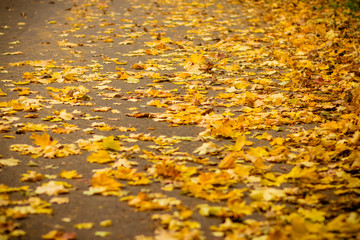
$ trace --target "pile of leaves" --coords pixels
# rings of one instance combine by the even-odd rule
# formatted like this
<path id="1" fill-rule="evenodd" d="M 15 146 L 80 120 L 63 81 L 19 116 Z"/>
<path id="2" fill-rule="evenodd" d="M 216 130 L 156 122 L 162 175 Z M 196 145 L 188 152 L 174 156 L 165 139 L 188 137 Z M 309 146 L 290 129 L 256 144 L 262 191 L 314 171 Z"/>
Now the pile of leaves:
<path id="1" fill-rule="evenodd" d="M 18 221 L 34 214 L 57 214 L 52 206 L 71 204 L 72 192 L 81 192 L 84 198 L 113 197 L 137 211 L 153 212 L 151 218 L 157 226 L 154 232 L 131 237 L 138 239 L 195 239 L 216 238 L 229 239 L 356 239 L 360 237 L 360 174 L 360 15 L 345 2 L 289 0 L 285 1 L 173 1 L 169 0 L 147 1 L 133 1 L 129 8 L 116 8 L 114 1 L 82 0 L 70 7 L 68 18 L 46 22 L 50 30 L 62 29 L 56 44 L 67 58 L 27 60 L 9 63 L 1 68 L 3 74 L 22 71 L 22 80 L 2 80 L 0 109 L 1 113 L 0 131 L 3 144 L 13 153 L 0 159 L 1 175 L 6 176 L 8 170 L 23 166 L 20 181 L 0 185 L 0 233 L 3 238 L 26 235 Z M 87 219 L 64 229 L 59 228 L 42 235 L 42 239 L 75 239 L 79 230 L 94 228 L 94 220 Z M 109 218 L 99 223 L 109 231 L 95 231 L 95 235 L 100 237 L 115 236 L 116 227 Z M 62 160 L 77 163 L 77 169 L 63 169 Z M 209 224 L 209 218 L 218 220 L 218 224 Z M 78 181 L 88 182 L 85 189 Z M 9 57 L 20 54 L 3 53 Z M 72 222 L 67 218 L 64 223 Z"/>

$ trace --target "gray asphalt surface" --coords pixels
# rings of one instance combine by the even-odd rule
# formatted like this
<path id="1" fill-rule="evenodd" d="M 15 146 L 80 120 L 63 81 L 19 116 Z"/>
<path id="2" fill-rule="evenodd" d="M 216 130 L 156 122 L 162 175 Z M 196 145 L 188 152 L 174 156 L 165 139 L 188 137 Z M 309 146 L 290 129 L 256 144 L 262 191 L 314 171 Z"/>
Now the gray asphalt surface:
<path id="1" fill-rule="evenodd" d="M 143 42 L 155 40 L 147 34 L 135 40 L 135 44 L 121 45 L 117 42 L 133 39 L 126 37 L 115 37 L 116 34 L 146 33 L 142 26 L 134 26 L 146 20 L 147 10 L 139 8 L 141 1 L 111 1 L 105 15 L 95 6 L 88 6 L 88 10 L 82 8 L 83 1 L 33 0 L 0 1 L 1 31 L 0 41 L 2 53 L 20 51 L 24 54 L 14 55 L 0 55 L 0 62 L 5 68 L 1 76 L 1 88 L 4 92 L 13 83 L 4 80 L 23 81 L 23 72 L 33 72 L 34 68 L 29 66 L 9 67 L 9 63 L 37 60 L 53 60 L 59 64 L 69 64 L 73 66 L 87 66 L 98 62 L 103 68 L 100 73 L 115 72 L 115 67 L 124 67 L 129 71 L 134 63 L 144 62 L 154 56 L 144 56 L 124 57 L 120 54 L 144 48 Z M 30 183 L 18 181 L 28 169 L 50 175 L 58 175 L 62 169 L 76 170 L 84 177 L 69 181 L 77 189 L 66 195 L 70 198 L 69 204 L 50 204 L 54 211 L 53 215 L 31 214 L 26 218 L 15 220 L 27 234 L 20 239 L 39 239 L 48 232 L 55 229 L 65 232 L 76 232 L 76 239 L 100 239 L 94 235 L 96 231 L 111 231 L 110 239 L 132 239 L 138 235 L 152 236 L 159 224 L 151 220 L 151 216 L 155 212 L 137 212 L 125 202 L 121 202 L 118 197 L 86 196 L 82 192 L 88 190 L 94 170 L 103 166 L 86 162 L 87 153 L 59 159 L 47 159 L 42 157 L 34 159 L 10 151 L 9 146 L 13 144 L 32 144 L 31 133 L 15 134 L 19 128 L 11 127 L 10 132 L 0 133 L 4 135 L 14 135 L 14 139 L 1 139 L 0 153 L 5 158 L 13 157 L 21 161 L 18 166 L 4 169 L 0 174 L 0 182 L 13 187 L 27 185 L 34 189 L 41 183 Z M 141 110 L 147 108 L 146 103 L 149 99 L 140 99 L 136 102 L 118 99 L 103 100 L 94 89 L 89 93 L 93 107 L 45 103 L 45 108 L 38 112 L 38 118 L 23 118 L 30 112 L 18 112 L 13 116 L 21 118 L 14 123 L 53 124 L 40 119 L 53 115 L 53 111 L 65 109 L 69 112 L 76 110 L 95 116 L 102 116 L 99 120 L 84 120 L 80 119 L 67 121 L 82 129 L 89 128 L 94 121 L 107 123 L 112 126 L 133 127 L 137 129 L 135 133 L 150 133 L 154 136 L 195 136 L 204 129 L 190 126 L 168 127 L 168 123 L 156 122 L 151 119 L 127 117 L 125 114 L 134 112 L 128 108 L 137 107 Z M 84 86 L 89 89 L 98 85 L 99 81 L 81 83 L 52 83 L 47 85 L 39 84 L 23 85 L 35 92 L 28 97 L 40 96 L 50 98 L 47 87 Z M 154 81 L 150 79 L 142 79 L 139 84 L 127 84 L 118 80 L 111 83 L 112 88 L 121 88 L 121 97 L 126 97 L 126 92 L 144 88 Z M 91 135 L 80 130 L 70 134 L 56 134 L 52 136 L 61 143 L 72 143 L 80 139 L 88 139 Z M 195 212 L 193 219 L 202 223 L 202 228 L 208 239 L 214 238 L 208 229 L 210 225 L 222 223 L 220 219 L 204 218 Z M 181 195 L 179 189 L 172 192 L 164 192 L 169 196 L 176 196 L 194 210 L 197 203 L 207 202 Z M 107 106 L 118 109 L 121 113 L 101 112 L 92 112 L 90 108 Z M 92 221 L 96 226 L 89 230 L 73 229 L 74 224 Z M 121 61 L 127 61 L 127 65 L 104 64 L 104 57 L 117 58 Z M 183 151 L 191 152 L 202 143 L 195 144 L 186 142 L 181 145 Z M 81 29 L 76 34 L 85 34 L 86 38 L 75 38 L 72 30 L 79 21 Z M 8 101 L 19 97 L 16 91 L 6 91 L 8 95 L 0 101 Z M 114 43 L 106 43 L 92 36 L 114 36 Z M 60 47 L 57 42 L 62 41 L 81 43 L 75 47 Z M 170 28 L 169 36 L 176 39 L 184 39 L 184 32 L 173 32 Z M 163 192 L 159 183 L 153 183 L 150 188 L 152 192 Z M 100 221 L 112 219 L 112 226 L 107 228 L 99 226 Z M 95 134 L 106 135 L 120 135 L 122 132 L 103 132 L 95 129 Z M 143 187 L 135 187 L 127 186 L 127 190 L 136 195 Z M 141 170 L 150 165 L 138 158 Z M 112 34 L 101 34 L 108 28 L 116 28 Z M 160 20 L 164 17 L 154 10 L 154 19 Z M 12 198 L 25 199 L 20 194 L 14 193 Z M 139 141 L 140 148 L 145 147 L 148 143 Z M 44 201 L 48 201 L 53 197 L 42 195 Z M 124 24 L 131 24 L 124 30 L 119 28 Z M 174 88 L 170 83 L 164 82 L 165 87 Z M 28 166 L 30 161 L 36 163 L 36 167 Z M 100 25 L 104 23 L 110 23 L 109 27 Z M 64 217 L 72 220 L 64 223 Z M 151 112 L 160 111 L 154 107 Z M 19 41 L 17 45 L 8 44 Z M 129 23 L 120 20 L 129 19 Z M 158 8 L 154 2 L 153 9 Z M 94 18 L 87 21 L 89 16 Z M 95 5 L 101 2 L 94 1 Z"/>

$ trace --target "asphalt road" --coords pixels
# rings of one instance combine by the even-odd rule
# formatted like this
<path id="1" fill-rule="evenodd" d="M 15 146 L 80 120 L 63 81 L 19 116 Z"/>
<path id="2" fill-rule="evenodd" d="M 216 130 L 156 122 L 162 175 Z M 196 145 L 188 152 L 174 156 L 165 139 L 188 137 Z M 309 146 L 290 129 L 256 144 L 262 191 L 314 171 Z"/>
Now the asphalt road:
<path id="1" fill-rule="evenodd" d="M 117 67 L 124 67 L 128 69 L 135 63 L 144 62 L 154 56 L 143 56 L 125 57 L 120 54 L 145 48 L 143 42 L 155 40 L 148 34 L 134 38 L 135 44 L 121 45 L 117 43 L 121 41 L 134 40 L 130 37 L 116 37 L 115 34 L 147 33 L 142 26 L 137 26 L 133 23 L 141 23 L 147 10 L 139 8 L 141 1 L 110 1 L 105 14 L 96 7 L 100 2 L 94 1 L 95 5 L 83 10 L 83 1 L 37 0 L 0 1 L 0 21 L 1 29 L 0 44 L 2 53 L 22 51 L 19 55 L 0 55 L 0 62 L 5 68 L 1 74 L 1 89 L 5 91 L 12 83 L 4 80 L 23 81 L 23 73 L 35 71 L 32 66 L 9 67 L 10 63 L 39 60 L 52 60 L 59 64 L 69 64 L 75 66 L 85 66 L 99 63 L 103 68 L 102 73 L 115 72 Z M 34 190 L 39 183 L 20 182 L 21 174 L 31 170 L 57 176 L 62 169 L 77 170 L 84 177 L 70 181 L 76 189 L 67 194 L 70 199 L 68 204 L 51 204 L 53 215 L 31 214 L 27 217 L 15 220 L 27 234 L 19 239 L 39 239 L 48 232 L 55 229 L 65 232 L 76 232 L 76 239 L 99 239 L 94 233 L 98 231 L 109 231 L 112 235 L 107 239 L 132 239 L 138 235 L 152 236 L 159 223 L 150 219 L 154 212 L 137 212 L 125 202 L 121 202 L 118 197 L 87 196 L 82 193 L 89 188 L 94 169 L 101 168 L 99 164 L 86 163 L 87 153 L 64 158 L 54 159 L 39 158 L 31 159 L 29 155 L 24 156 L 9 150 L 11 144 L 31 144 L 31 132 L 20 134 L 15 133 L 20 127 L 12 127 L 10 131 L 1 134 L 15 136 L 15 139 L 1 138 L 0 152 L 3 158 L 13 157 L 21 161 L 18 166 L 4 169 L 0 174 L 0 182 L 12 187 L 28 185 Z M 27 123 L 53 125 L 41 119 L 53 115 L 53 110 L 66 109 L 69 113 L 75 110 L 103 117 L 97 122 L 104 122 L 113 126 L 136 128 L 136 133 L 149 133 L 155 136 L 195 136 L 205 129 L 191 126 L 168 127 L 168 123 L 156 122 L 151 119 L 126 117 L 126 113 L 132 113 L 131 108 L 147 109 L 146 102 L 150 99 L 139 99 L 135 102 L 117 98 L 105 100 L 97 94 L 100 90 L 89 92 L 93 106 L 73 106 L 61 104 L 48 104 L 39 112 L 37 118 L 24 118 L 29 112 L 18 112 L 13 116 L 21 119 L 13 123 Z M 81 82 L 74 82 L 23 85 L 35 92 L 30 97 L 40 96 L 50 98 L 47 87 L 84 86 L 90 89 L 98 85 L 99 81 Z M 154 183 L 149 187 L 126 187 L 134 196 L 143 188 L 177 197 L 193 210 L 197 204 L 207 202 L 181 195 L 179 189 L 172 192 L 163 192 L 159 183 Z M 150 79 L 145 79 L 137 84 L 127 84 L 119 80 L 111 82 L 111 87 L 121 89 L 120 96 L 126 98 L 126 92 L 144 88 L 154 81 Z M 55 134 L 54 138 L 62 143 L 72 143 L 80 139 L 88 139 L 90 135 L 81 130 L 70 134 Z M 205 218 L 195 213 L 193 219 L 200 222 L 208 239 L 214 238 L 208 229 L 210 225 L 222 223 L 220 219 Z M 94 120 L 79 119 L 70 121 L 82 129 L 90 128 Z M 76 223 L 93 222 L 96 226 L 89 230 L 80 230 L 73 228 Z M 181 146 L 182 150 L 191 152 L 202 143 L 191 143 L 184 142 Z M 117 58 L 121 61 L 126 61 L 127 65 L 104 64 L 106 57 Z M 121 112 L 93 112 L 90 108 L 108 106 Z M 171 38 L 184 39 L 185 33 L 163 29 L 159 29 L 168 31 Z M 7 101 L 18 98 L 18 92 L 6 91 L 8 95 L 0 100 Z M 59 46 L 58 42 L 63 41 L 81 43 L 74 47 Z M 153 5 L 154 19 L 160 20 L 164 17 L 156 11 L 156 4 L 143 3 L 147 5 Z M 107 43 L 95 35 L 115 37 L 114 43 Z M 106 228 L 99 226 L 100 221 L 111 219 L 112 226 Z M 103 132 L 95 129 L 95 134 L 106 135 L 120 135 L 122 132 Z M 139 169 L 150 167 L 144 160 L 136 158 L 140 165 Z M 27 199 L 20 194 L 14 193 L 11 198 Z M 115 28 L 114 33 L 101 33 L 108 28 Z M 176 88 L 168 82 L 163 82 L 167 88 Z M 78 23 L 81 28 L 78 32 L 72 33 Z M 150 144 L 141 142 L 137 143 L 141 148 Z M 44 201 L 48 201 L 53 197 L 42 195 Z M 75 34 L 87 36 L 84 38 L 75 38 Z M 30 161 L 36 163 L 37 167 L 29 166 Z M 130 24 L 123 30 L 120 26 Z M 128 23 L 120 19 L 129 19 Z M 101 25 L 109 22 L 109 26 Z M 152 112 L 160 111 L 155 108 Z M 168 70 L 163 72 L 172 73 Z"/>
<path id="2" fill-rule="evenodd" d="M 239 1 L 217 1 L 43 0 L 0 0 L 0 104 L 1 109 L 0 132 L 0 221 L 1 239 L 16 235 L 21 239 L 39 239 L 50 231 L 58 230 L 58 237 L 47 235 L 48 239 L 72 239 L 75 233 L 77 239 L 132 239 L 142 235 L 161 239 L 222 239 L 226 234 L 251 238 L 265 239 L 270 231 L 272 240 L 281 235 L 281 228 L 287 223 L 287 234 L 301 232 L 304 216 L 297 212 L 300 206 L 315 210 L 305 202 L 312 198 L 319 210 L 328 207 L 327 220 L 335 218 L 338 198 L 332 194 L 317 194 L 335 189 L 325 183 L 316 189 L 311 181 L 321 181 L 318 172 L 332 179 L 334 185 L 341 181 L 334 176 L 341 167 L 328 170 L 326 164 L 314 170 L 318 163 L 311 160 L 303 164 L 300 160 L 318 139 L 302 132 L 328 120 L 336 119 L 346 107 L 341 107 L 341 99 L 326 92 L 298 92 L 294 94 L 285 89 L 288 82 L 277 81 L 287 71 L 284 65 L 269 57 L 275 45 L 280 49 L 286 45 L 283 40 L 277 41 L 276 28 L 268 26 L 255 12 Z M 288 174 L 295 165 L 310 170 L 303 183 L 281 181 L 281 174 Z M 231 205 L 234 209 L 209 213 L 205 218 L 207 205 L 222 207 Z M 342 210 L 347 213 L 357 204 L 355 200 L 348 202 L 340 197 L 339 204 L 347 205 Z M 283 149 L 280 138 L 290 133 L 298 133 Z M 274 155 L 264 155 L 269 161 L 263 161 L 261 146 L 269 146 Z M 133 171 L 128 179 L 122 175 L 119 167 Z M 154 219 L 154 214 L 163 214 L 163 222 Z M 316 103 L 325 100 L 329 102 L 316 108 Z M 226 218 L 238 210 L 239 216 L 231 215 L 233 222 Z M 353 186 L 346 194 L 356 194 Z M 294 154 L 285 153 L 295 146 Z M 324 85 L 324 79 L 316 78 L 322 85 L 317 90 Z M 252 144 L 242 141 L 244 135 Z M 299 225 L 293 214 L 299 214 Z M 302 150 L 302 143 L 311 147 Z M 248 154 L 239 154 L 244 148 Z M 214 226 L 222 227 L 214 232 Z M 235 118 L 243 113 L 246 117 Z M 269 144 L 278 137 L 277 143 Z M 203 179 L 196 184 L 200 175 Z M 172 228 L 167 232 L 160 229 Z"/>

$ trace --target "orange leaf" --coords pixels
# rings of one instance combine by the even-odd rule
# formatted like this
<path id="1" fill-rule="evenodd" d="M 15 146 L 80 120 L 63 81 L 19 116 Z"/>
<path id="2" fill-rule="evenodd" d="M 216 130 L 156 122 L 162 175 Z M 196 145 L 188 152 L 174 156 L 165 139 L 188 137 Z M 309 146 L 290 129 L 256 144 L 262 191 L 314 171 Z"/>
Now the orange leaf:
<path id="1" fill-rule="evenodd" d="M 38 135 L 34 133 L 33 133 L 31 137 L 30 138 L 34 140 L 34 144 L 39 145 L 37 146 L 45 147 L 51 145 L 55 145 L 59 142 L 56 140 L 52 140 L 52 139 L 49 134 L 45 133 L 42 135 Z"/>
<path id="2" fill-rule="evenodd" d="M 234 168 L 236 165 L 235 161 L 236 161 L 235 155 L 236 153 L 234 152 L 232 152 L 230 153 L 222 159 L 222 161 L 218 164 L 219 168 L 226 168 L 224 169 L 230 168 Z"/>
<path id="3" fill-rule="evenodd" d="M 99 151 L 90 155 L 87 159 L 88 162 L 95 163 L 107 163 L 115 161 L 113 160 L 108 152 L 104 150 L 99 150 Z"/>
<path id="4" fill-rule="evenodd" d="M 62 178 L 69 179 L 81 178 L 83 176 L 80 174 L 76 172 L 78 171 L 74 170 L 70 170 L 72 171 L 66 170 L 62 170 L 60 174 L 61 179 Z"/>
<path id="5" fill-rule="evenodd" d="M 235 144 L 234 149 L 235 151 L 239 151 L 243 148 L 246 143 L 246 137 L 245 135 L 242 135 L 238 136 L 238 137 Z"/>
<path id="6" fill-rule="evenodd" d="M 256 169 L 262 169 L 266 168 L 266 164 L 265 166 L 263 158 L 259 157 L 253 162 L 253 163 Z"/>
<path id="7" fill-rule="evenodd" d="M 92 177 L 91 184 L 92 187 L 102 187 L 106 188 L 107 191 L 118 191 L 123 185 L 115 180 L 113 177 L 107 176 L 109 175 L 105 172 L 99 172 L 93 175 L 95 176 Z"/>

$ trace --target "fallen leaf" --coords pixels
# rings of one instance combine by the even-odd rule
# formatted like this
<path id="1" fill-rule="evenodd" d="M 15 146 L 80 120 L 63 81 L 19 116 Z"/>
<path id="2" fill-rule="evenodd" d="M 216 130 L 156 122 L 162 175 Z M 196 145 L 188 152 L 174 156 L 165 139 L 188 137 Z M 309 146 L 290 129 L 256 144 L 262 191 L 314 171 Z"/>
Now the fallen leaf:
<path id="1" fill-rule="evenodd" d="M 60 240 L 71 240 L 76 239 L 76 233 L 74 232 L 65 232 L 65 233 L 61 231 L 57 230 L 52 230 L 46 234 L 42 235 L 42 239 L 47 239 Z"/>
<path id="2" fill-rule="evenodd" d="M 91 154 L 87 159 L 88 162 L 95 163 L 102 163 L 100 164 L 113 162 L 115 161 L 106 150 L 100 150 L 96 152 Z"/>
<path id="3" fill-rule="evenodd" d="M 22 181 L 35 182 L 43 180 L 45 178 L 43 174 L 39 173 L 38 173 L 35 171 L 27 171 L 27 173 L 22 174 L 22 178 L 20 180 Z"/>
<path id="4" fill-rule="evenodd" d="M 218 167 L 223 169 L 234 168 L 236 165 L 236 153 L 234 152 L 230 152 L 232 153 L 227 154 L 221 161 L 218 165 Z"/>
<path id="5" fill-rule="evenodd" d="M 70 192 L 69 191 L 68 188 L 72 186 L 68 184 L 69 183 L 54 181 L 50 181 L 50 182 L 42 184 L 42 186 L 37 187 L 35 191 L 36 194 L 40 194 L 55 195 L 66 193 Z"/>
<path id="6" fill-rule="evenodd" d="M 50 203 L 62 204 L 66 204 L 69 203 L 69 198 L 67 197 L 54 197 L 50 199 Z"/>
<path id="7" fill-rule="evenodd" d="M 91 181 L 91 186 L 95 188 L 104 188 L 105 191 L 119 191 L 123 185 L 124 184 L 122 184 L 118 182 L 106 172 L 97 172 L 99 173 L 95 173 Z"/>
<path id="8" fill-rule="evenodd" d="M 100 237 L 107 237 L 111 235 L 111 232 L 105 231 L 96 231 L 95 234 L 95 236 Z"/>
<path id="9" fill-rule="evenodd" d="M 74 225 L 73 227 L 77 229 L 89 229 L 93 228 L 94 224 L 95 223 L 89 222 L 85 222 L 87 223 L 79 223 Z"/>
<path id="10" fill-rule="evenodd" d="M 0 159 L 0 167 L 4 166 L 8 166 L 13 167 L 11 166 L 16 166 L 18 165 L 20 161 L 16 159 L 12 158 L 7 158 L 9 159 Z"/>
<path id="11" fill-rule="evenodd" d="M 37 146 L 45 147 L 53 145 L 55 145 L 59 142 L 56 140 L 52 140 L 52 138 L 46 133 L 45 133 L 42 135 L 38 135 L 34 133 L 33 133 L 31 137 L 30 138 L 34 140 L 34 144 L 39 145 Z"/>
<path id="12" fill-rule="evenodd" d="M 222 149 L 223 148 L 218 146 L 212 142 L 206 142 L 201 146 L 194 150 L 194 153 L 198 153 L 200 155 L 211 154 L 215 154 L 221 151 Z"/>
<path id="13" fill-rule="evenodd" d="M 84 177 L 80 174 L 76 172 L 78 171 L 74 170 L 62 170 L 60 174 L 60 177 L 66 179 L 72 179 L 81 178 Z"/>
<path id="14" fill-rule="evenodd" d="M 117 140 L 115 140 L 114 136 L 111 136 L 103 138 L 102 143 L 103 141 L 103 146 L 104 148 L 109 150 L 120 151 L 121 149 L 121 143 Z"/>
<path id="15" fill-rule="evenodd" d="M 108 227 L 112 226 L 112 220 L 105 220 L 100 222 L 100 226 L 104 227 Z"/>
<path id="16" fill-rule="evenodd" d="M 1 54 L 3 55 L 20 55 L 25 53 L 20 51 L 16 51 L 14 52 L 7 52 Z"/>

